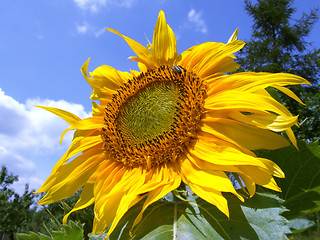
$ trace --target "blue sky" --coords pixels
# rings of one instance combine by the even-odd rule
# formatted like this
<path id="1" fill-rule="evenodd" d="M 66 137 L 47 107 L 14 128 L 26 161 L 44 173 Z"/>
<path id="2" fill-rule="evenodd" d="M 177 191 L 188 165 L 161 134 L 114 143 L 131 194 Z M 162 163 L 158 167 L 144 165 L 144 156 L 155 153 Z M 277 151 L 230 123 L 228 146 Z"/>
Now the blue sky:
<path id="1" fill-rule="evenodd" d="M 160 0 L 156 1 L 136 0 L 13 0 L 0 2 L 0 64 L 2 69 L 0 83 L 0 165 L 5 164 L 10 171 L 20 176 L 20 181 L 15 187 L 21 192 L 25 183 L 30 183 L 32 188 L 39 188 L 51 171 L 54 164 L 63 154 L 70 143 L 72 135 L 67 135 L 62 145 L 59 144 L 60 133 L 69 126 L 57 117 L 33 106 L 38 105 L 52 106 L 67 110 L 83 118 L 90 115 L 91 103 L 88 97 L 92 90 L 81 75 L 80 68 L 87 58 L 91 57 L 89 68 L 90 71 L 101 65 L 109 65 L 124 72 L 136 68 L 136 64 L 126 59 L 134 54 L 123 39 L 103 29 L 107 27 L 113 28 L 147 46 L 146 36 L 152 41 L 153 30 L 159 11 L 164 10 L 168 24 L 171 26 L 177 37 L 178 49 L 180 53 L 193 45 L 209 41 L 226 42 L 235 29 L 239 27 L 239 40 L 250 40 L 252 21 L 244 9 L 244 0 L 207 0 L 203 1 L 179 0 Z M 300 17 L 303 11 L 307 12 L 314 7 L 320 7 L 320 2 L 313 0 L 296 0 L 294 5 L 297 9 L 294 19 Z M 317 23 L 307 41 L 313 42 L 313 47 L 320 48 L 320 23 Z"/>

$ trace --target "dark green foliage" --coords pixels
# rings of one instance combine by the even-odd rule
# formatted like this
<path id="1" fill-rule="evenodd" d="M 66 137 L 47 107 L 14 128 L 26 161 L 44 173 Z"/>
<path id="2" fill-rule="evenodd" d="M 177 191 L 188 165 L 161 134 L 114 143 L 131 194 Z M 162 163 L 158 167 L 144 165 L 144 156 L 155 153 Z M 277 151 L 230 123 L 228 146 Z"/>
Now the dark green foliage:
<path id="1" fill-rule="evenodd" d="M 289 227 L 291 228 L 293 233 L 298 233 L 303 232 L 299 237 L 294 236 L 294 239 L 318 239 L 320 231 L 320 177 L 320 146 L 318 142 L 311 142 L 307 144 L 301 140 L 298 144 L 300 150 L 298 150 L 291 146 L 277 150 L 269 151 L 264 150 L 258 153 L 259 157 L 262 157 L 270 159 L 279 165 L 286 174 L 286 178 L 282 179 L 276 179 L 282 190 L 281 196 L 285 201 L 284 205 L 289 210 L 283 214 L 287 219 L 290 219 Z M 318 237 L 313 238 L 315 233 Z"/>
<path id="2" fill-rule="evenodd" d="M 288 225 L 292 230 L 292 232 L 296 234 L 299 233 L 303 232 L 308 229 L 314 226 L 315 226 L 315 222 L 304 218 L 299 218 L 291 220 L 290 221 Z"/>
<path id="3" fill-rule="evenodd" d="M 304 123 L 300 129 L 295 131 L 298 137 L 314 141 L 320 139 L 320 106 L 319 102 L 320 96 L 319 84 L 320 76 L 320 49 L 315 49 L 306 40 L 318 18 L 319 9 L 314 9 L 308 14 L 304 14 L 299 20 L 293 20 L 292 16 L 296 9 L 292 7 L 293 0 L 258 0 L 254 5 L 251 1 L 245 0 L 245 7 L 246 10 L 253 20 L 253 30 L 252 37 L 238 55 L 238 61 L 242 66 L 241 70 L 259 72 L 282 72 L 295 74 L 305 78 L 313 85 L 313 87 L 305 86 L 296 86 L 290 87 L 307 105 L 308 107 L 303 106 L 289 98 L 280 94 L 281 101 L 285 104 L 294 115 L 300 115 L 300 121 Z"/>
<path id="4" fill-rule="evenodd" d="M 153 204 L 147 209 L 141 222 L 132 231 L 132 238 L 129 234 L 133 222 L 140 210 L 143 202 L 138 203 L 137 207 L 130 209 L 122 219 L 115 230 L 111 235 L 109 240 L 135 239 L 162 240 L 173 239 L 173 234 L 175 234 L 177 239 L 197 239 L 201 240 L 208 239 L 227 239 L 231 240 L 242 239 L 258 240 L 259 239 L 287 239 L 286 234 L 290 233 L 289 229 L 286 225 L 288 221 L 280 214 L 287 210 L 282 205 L 283 201 L 275 195 L 267 193 L 257 193 L 252 199 L 248 199 L 245 203 L 240 202 L 237 198 L 230 194 L 226 194 L 229 203 L 230 215 L 230 220 L 220 211 L 214 206 L 205 201 L 200 198 L 193 196 L 187 201 L 183 201 L 179 200 L 171 202 L 172 201 L 161 200 Z M 106 235 L 104 234 L 100 236 L 91 236 L 91 239 L 102 240 Z"/>
<path id="5" fill-rule="evenodd" d="M 312 222 L 314 223 L 312 227 L 305 230 L 306 231 L 301 232 L 301 231 L 294 230 L 291 232 L 296 233 L 291 237 L 296 240 L 319 240 L 320 236 L 320 217 L 319 213 L 308 214 L 310 215 L 306 216 L 307 217 L 307 221 Z"/>
<path id="6" fill-rule="evenodd" d="M 309 15 L 305 14 L 298 20 L 292 21 L 292 14 L 297 10 L 291 7 L 293 0 L 260 0 L 254 5 L 251 1 L 245 0 L 245 8 L 248 13 L 253 19 L 253 28 L 252 39 L 248 42 L 246 47 L 242 50 L 240 62 L 243 68 L 247 70 L 273 72 L 288 72 L 301 73 L 300 76 L 313 74 L 316 77 L 308 80 L 314 83 L 318 80 L 316 74 L 307 71 L 317 60 L 312 57 L 305 65 L 303 55 L 311 53 L 306 51 L 311 45 L 304 40 L 309 34 L 314 24 L 318 19 L 318 10 L 312 10 Z M 306 65 L 307 70 L 303 70 Z"/>
<path id="7" fill-rule="evenodd" d="M 70 197 L 62 201 L 56 202 L 45 206 L 35 213 L 34 218 L 33 216 L 31 231 L 45 233 L 49 230 L 46 229 L 54 229 L 62 226 L 62 220 L 65 214 L 69 212 L 75 204 L 79 198 L 81 191 L 78 191 L 77 193 Z M 93 205 L 87 208 L 73 213 L 69 216 L 68 220 L 72 220 L 76 222 L 84 223 L 83 224 L 84 239 L 88 239 L 88 235 L 92 230 L 94 213 L 93 212 Z"/>
<path id="8" fill-rule="evenodd" d="M 292 219 L 306 215 L 311 213 L 320 211 L 320 147 L 318 142 L 312 142 L 307 144 L 301 140 L 298 145 L 300 150 L 295 149 L 293 146 L 271 151 L 261 151 L 258 156 L 267 158 L 279 165 L 287 177 L 283 179 L 276 179 L 282 191 L 280 197 L 284 199 L 286 208 L 290 210 L 284 214 L 288 219 Z"/>
<path id="9" fill-rule="evenodd" d="M 141 210 L 143 200 L 130 209 L 121 220 L 109 239 L 113 240 L 130 239 L 172 239 L 173 233 L 179 239 L 286 239 L 291 230 L 297 234 L 315 225 L 314 219 L 301 219 L 307 214 L 319 211 L 320 197 L 320 182 L 319 178 L 320 160 L 320 147 L 318 143 L 309 143 L 299 142 L 299 151 L 292 147 L 271 151 L 261 151 L 257 153 L 260 157 L 270 158 L 282 168 L 286 175 L 286 179 L 277 179 L 279 186 L 283 189 L 280 198 L 276 195 L 267 192 L 263 193 L 260 188 L 258 194 L 242 203 L 234 196 L 230 194 L 225 194 L 229 204 L 230 220 L 214 206 L 192 194 L 180 195 L 188 201 L 179 199 L 176 194 L 172 194 L 150 206 L 146 211 L 141 222 L 132 230 L 132 238 L 129 233 L 135 218 Z M 73 234 L 78 234 L 79 239 L 87 238 L 87 234 L 81 231 L 79 227 L 72 226 L 72 221 L 68 226 L 60 224 L 62 216 L 71 209 L 69 205 L 73 205 L 79 194 L 66 200 L 69 204 L 61 202 L 55 206 L 49 205 L 53 212 L 50 217 L 52 223 L 50 228 L 56 231 L 54 236 L 63 237 Z M 93 215 L 90 209 L 72 214 L 70 218 L 80 219 L 82 223 L 91 224 Z M 37 234 L 31 233 L 19 239 L 54 239 L 51 230 Z M 90 239 L 102 240 L 107 234 L 90 236 Z M 45 225 L 49 226 L 48 219 Z M 50 237 L 45 236 L 49 232 Z M 286 218 L 290 219 L 289 223 Z"/>
<path id="10" fill-rule="evenodd" d="M 11 173 L 9 175 L 7 168 L 3 165 L 0 172 L 0 236 L 4 233 L 12 237 L 17 231 L 22 232 L 26 231 L 28 224 L 30 223 L 35 210 L 32 206 L 34 203 L 34 194 L 29 189 L 28 185 L 25 186 L 25 190 L 22 196 L 20 196 L 9 187 L 15 182 L 18 181 L 18 176 L 16 176 Z"/>
<path id="11" fill-rule="evenodd" d="M 62 225 L 61 226 L 57 225 L 56 225 L 54 229 L 52 229 L 48 230 L 48 232 L 49 236 L 41 233 L 37 234 L 33 232 L 31 232 L 28 234 L 17 234 L 17 236 L 18 240 L 83 240 L 83 225 L 77 222 L 70 221 L 68 224 Z"/>

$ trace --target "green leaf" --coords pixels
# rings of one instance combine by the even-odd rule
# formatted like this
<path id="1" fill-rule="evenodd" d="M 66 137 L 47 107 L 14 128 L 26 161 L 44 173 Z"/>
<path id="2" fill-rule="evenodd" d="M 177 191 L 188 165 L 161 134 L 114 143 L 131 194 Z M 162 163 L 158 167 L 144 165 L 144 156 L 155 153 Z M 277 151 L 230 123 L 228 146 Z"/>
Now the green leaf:
<path id="1" fill-rule="evenodd" d="M 146 211 L 142 220 L 133 230 L 133 236 L 130 237 L 129 232 L 136 216 L 140 211 L 142 203 L 133 208 L 125 215 L 109 238 L 109 240 L 126 240 L 130 239 L 155 240 L 172 240 L 174 235 L 179 239 L 195 239 L 199 240 L 206 239 L 228 239 L 232 240 L 241 239 L 255 240 L 262 239 L 287 239 L 285 235 L 291 232 L 286 225 L 288 221 L 279 214 L 287 210 L 282 205 L 283 201 L 275 195 L 263 193 L 258 193 L 252 198 L 243 203 L 233 196 L 226 194 L 229 203 L 230 215 L 230 220 L 220 211 L 214 206 L 208 203 L 200 198 L 196 198 L 188 202 L 184 201 L 171 202 L 165 200 L 161 200 L 151 205 Z M 92 235 L 89 240 L 102 240 L 107 234 L 99 235 Z"/>
<path id="2" fill-rule="evenodd" d="M 69 220 L 68 224 L 65 224 L 60 227 L 57 231 L 52 230 L 48 233 L 51 235 L 50 237 L 40 233 L 41 234 L 37 234 L 33 232 L 32 233 L 31 231 L 29 235 L 23 233 L 17 234 L 17 236 L 18 240 L 72 240 L 83 240 L 83 224 L 77 223 Z"/>
<path id="3" fill-rule="evenodd" d="M 77 240 L 82 240 L 83 238 L 83 226 L 72 221 L 70 221 L 68 225 L 63 224 L 60 230 L 61 231 L 52 231 L 51 233 L 53 237 L 54 240 L 70 240 L 68 239 Z"/>
<path id="4" fill-rule="evenodd" d="M 285 200 L 285 205 L 290 211 L 284 214 L 288 219 L 292 219 L 314 212 L 320 211 L 320 147 L 318 142 L 311 142 L 307 144 L 301 141 L 298 143 L 299 151 L 292 146 L 272 151 L 264 151 L 259 154 L 259 156 L 270 159 L 279 165 L 287 177 L 283 179 L 277 179 L 277 181 L 282 190 L 281 198 Z"/>
<path id="5" fill-rule="evenodd" d="M 284 200 L 273 194 L 269 193 L 256 193 L 254 197 L 245 202 L 242 207 L 245 217 L 248 221 L 250 225 L 255 231 L 259 237 L 259 239 L 287 239 L 285 235 L 291 232 L 287 225 L 289 221 L 281 215 L 288 210 L 283 206 Z M 250 236 L 243 239 L 255 239 Z M 230 239 L 236 239 L 235 237 Z"/>
<path id="6" fill-rule="evenodd" d="M 307 219 L 297 218 L 298 219 L 293 219 L 289 221 L 288 227 L 291 229 L 293 234 L 301 233 L 302 232 L 314 226 L 316 224 L 312 221 Z"/>
<path id="7" fill-rule="evenodd" d="M 52 240 L 52 238 L 41 233 L 37 234 L 33 232 L 30 232 L 29 235 L 24 233 L 18 233 L 17 235 L 17 239 L 20 240 Z"/>
<path id="8" fill-rule="evenodd" d="M 17 235 L 17 239 L 20 240 L 40 240 L 40 236 L 33 232 L 30 232 L 29 235 L 24 233 L 18 233 Z"/>
<path id="9" fill-rule="evenodd" d="M 48 236 L 41 233 L 39 233 L 40 239 L 41 240 L 51 240 L 51 237 Z"/>

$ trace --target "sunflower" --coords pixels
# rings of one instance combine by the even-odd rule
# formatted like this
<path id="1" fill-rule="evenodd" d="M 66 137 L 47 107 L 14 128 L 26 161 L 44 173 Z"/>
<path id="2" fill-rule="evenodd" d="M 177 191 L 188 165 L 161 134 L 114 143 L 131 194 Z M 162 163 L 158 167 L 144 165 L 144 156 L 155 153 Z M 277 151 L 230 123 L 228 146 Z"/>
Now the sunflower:
<path id="1" fill-rule="evenodd" d="M 101 233 L 109 226 L 108 237 L 128 210 L 145 197 L 144 204 L 133 225 L 138 224 L 147 207 L 179 187 L 182 182 L 188 185 L 195 194 L 215 206 L 228 217 L 229 215 L 227 200 L 222 193 L 230 192 L 243 201 L 244 199 L 235 189 L 227 174 L 231 173 L 237 176 L 250 196 L 254 196 L 257 184 L 276 191 L 281 191 L 273 177 L 283 178 L 284 174 L 280 168 L 270 160 L 257 157 L 252 150 L 261 149 L 275 149 L 287 146 L 289 142 L 278 133 L 285 132 L 292 143 L 297 146 L 296 139 L 290 127 L 297 125 L 297 116 L 293 116 L 289 111 L 269 94 L 266 88 L 273 87 L 301 103 L 301 100 L 285 85 L 310 84 L 305 79 L 291 74 L 281 73 L 260 73 L 248 72 L 229 74 L 225 73 L 236 71 L 239 67 L 235 62 L 233 53 L 241 49 L 246 43 L 237 39 L 237 30 L 230 38 L 228 43 L 208 42 L 194 46 L 178 55 L 176 47 L 176 38 L 171 28 L 167 25 L 164 13 L 160 11 L 154 31 L 152 44 L 146 47 L 112 29 L 108 30 L 122 37 L 136 54 L 131 60 L 137 61 L 140 71 L 122 72 L 105 65 L 99 67 L 88 75 L 89 58 L 81 68 L 85 79 L 92 87 L 93 91 L 90 98 L 99 102 L 93 102 L 92 117 L 81 119 L 73 114 L 56 108 L 40 107 L 57 115 L 69 123 L 70 127 L 63 132 L 61 139 L 68 130 L 75 130 L 71 146 L 54 167 L 52 173 L 37 192 L 47 192 L 38 204 L 49 204 L 67 198 L 83 188 L 79 199 L 72 210 L 63 218 L 64 223 L 71 213 L 94 204 L 94 213 L 93 234 Z"/>

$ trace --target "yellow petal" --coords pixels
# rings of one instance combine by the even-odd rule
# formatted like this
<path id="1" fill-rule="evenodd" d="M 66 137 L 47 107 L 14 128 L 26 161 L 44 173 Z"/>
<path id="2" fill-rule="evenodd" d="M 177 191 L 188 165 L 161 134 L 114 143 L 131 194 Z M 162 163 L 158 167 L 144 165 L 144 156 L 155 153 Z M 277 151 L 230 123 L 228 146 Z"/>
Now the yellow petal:
<path id="1" fill-rule="evenodd" d="M 43 185 L 37 192 L 42 192 L 47 191 L 47 194 L 40 200 L 38 204 L 43 205 L 58 201 L 68 197 L 72 195 L 76 192 L 83 186 L 98 167 L 101 162 L 106 158 L 105 154 L 101 153 L 96 154 L 92 153 L 96 150 L 90 150 L 72 160 L 71 162 L 60 167 L 58 172 L 53 174 L 53 178 L 47 178 L 52 181 L 46 181 Z"/>
<path id="2" fill-rule="evenodd" d="M 126 170 L 121 166 L 117 163 L 113 163 L 115 164 L 110 164 L 106 169 L 102 169 L 102 173 L 99 178 L 96 179 L 95 184 L 94 190 L 94 194 L 97 200 L 96 201 L 96 207 L 100 201 L 102 205 L 103 204 L 105 197 L 106 199 L 109 195 L 109 190 L 113 188 L 121 179 L 124 174 L 125 174 Z M 99 175 L 99 172 L 95 174 Z M 87 180 L 91 182 L 91 179 Z"/>
<path id="3" fill-rule="evenodd" d="M 217 93 L 218 94 L 209 95 L 205 102 L 205 108 L 211 111 L 228 110 L 232 111 L 253 112 L 259 111 L 262 112 L 272 112 L 280 115 L 291 116 L 291 113 L 281 104 L 271 97 L 263 96 L 259 94 L 253 93 L 243 92 L 235 90 L 226 91 Z"/>
<path id="4" fill-rule="evenodd" d="M 198 67 L 199 68 L 199 72 L 197 72 L 197 75 L 203 78 L 217 73 L 221 74 L 222 73 L 236 71 L 239 67 L 239 65 L 234 62 L 232 58 L 234 58 L 233 53 L 241 49 L 246 44 L 240 40 L 236 40 L 231 42 L 230 43 L 221 45 L 221 46 L 217 52 L 211 52 L 206 56 L 205 56 L 201 62 Z"/>
<path id="5" fill-rule="evenodd" d="M 92 115 L 95 116 L 101 116 L 99 117 L 103 116 L 104 118 L 105 110 L 105 105 L 99 105 L 95 102 L 92 102 Z"/>
<path id="6" fill-rule="evenodd" d="M 293 126 L 297 123 L 298 116 L 284 116 L 267 113 L 254 113 L 246 114 L 239 112 L 232 112 L 225 115 L 229 116 L 226 118 L 230 118 L 239 122 L 240 122 L 252 125 L 260 128 L 267 129 L 277 132 L 285 131 L 287 129 Z"/>
<path id="7" fill-rule="evenodd" d="M 269 174 L 257 167 L 251 166 L 239 166 L 239 170 L 243 173 L 248 176 L 257 184 L 266 188 L 281 192 L 281 190 L 277 185 L 273 177 Z"/>
<path id="8" fill-rule="evenodd" d="M 104 124 L 103 116 L 101 117 L 91 117 L 81 120 L 80 118 L 73 114 L 64 110 L 63 110 L 56 108 L 40 106 L 36 106 L 38 107 L 46 110 L 53 113 L 58 116 L 70 124 L 73 128 L 85 130 L 92 129 L 102 128 Z"/>
<path id="9" fill-rule="evenodd" d="M 136 60 L 144 64 L 147 68 L 151 68 L 155 66 L 153 62 L 152 61 L 151 53 L 148 49 L 137 42 L 128 37 L 121 34 L 117 31 L 109 28 L 106 29 L 118 35 L 124 39 L 132 49 L 138 56 L 140 58 L 136 59 L 138 58 L 133 59 Z"/>
<path id="10" fill-rule="evenodd" d="M 295 75 L 286 73 L 262 73 L 246 72 L 241 73 L 236 73 L 229 75 L 220 76 L 219 78 L 207 78 L 208 83 L 209 83 L 208 87 L 209 89 L 208 94 L 216 93 L 221 91 L 232 90 L 251 92 L 254 93 L 261 89 L 264 89 L 268 87 L 281 87 L 289 85 L 296 85 L 305 84 L 310 85 L 310 83 L 305 79 Z"/>
<path id="11" fill-rule="evenodd" d="M 102 129 L 102 128 L 104 125 L 104 117 L 102 116 L 94 116 L 96 117 L 91 117 L 84 119 L 83 119 L 79 121 L 74 125 L 73 126 L 78 129 L 83 130 L 98 129 Z"/>
<path id="12" fill-rule="evenodd" d="M 228 43 L 233 41 L 237 40 L 238 32 L 238 27 L 230 37 L 228 41 Z"/>
<path id="13" fill-rule="evenodd" d="M 243 181 L 250 195 L 251 198 L 255 193 L 256 191 L 256 185 L 252 178 L 248 175 L 247 175 L 240 173 L 239 174 L 239 175 Z"/>
<path id="14" fill-rule="evenodd" d="M 202 78 L 210 77 L 219 75 L 223 73 L 226 73 L 235 71 L 239 69 L 240 65 L 236 64 L 231 56 L 227 56 L 219 60 L 217 58 L 216 61 L 214 64 L 210 65 L 208 64 L 201 69 L 201 74 Z"/>
<path id="15" fill-rule="evenodd" d="M 75 128 L 70 126 L 69 128 L 65 129 L 61 135 L 60 140 L 60 144 L 62 144 L 63 138 L 66 133 L 70 130 L 74 130 Z"/>
<path id="16" fill-rule="evenodd" d="M 93 184 L 86 184 L 83 189 L 82 191 L 79 199 L 75 205 L 72 210 L 63 217 L 63 224 L 67 224 L 67 220 L 69 216 L 71 213 L 85 208 L 93 204 L 94 203 L 93 188 Z"/>
<path id="17" fill-rule="evenodd" d="M 104 211 L 105 209 L 105 214 L 101 216 L 97 217 L 96 213 L 94 219 L 92 231 L 92 234 L 98 234 L 104 231 L 110 225 L 112 221 L 116 216 L 116 212 L 119 206 L 119 204 L 121 200 L 125 193 L 123 192 L 117 192 L 117 194 L 113 196 L 114 197 L 105 202 L 106 203 L 103 208 Z M 95 204 L 94 212 L 95 210 L 95 212 L 99 210 Z M 110 230 L 109 233 L 111 234 Z"/>
<path id="18" fill-rule="evenodd" d="M 90 78 L 86 79 L 92 87 L 93 89 L 100 88 L 108 88 L 114 90 L 119 89 L 122 84 L 123 84 L 123 80 L 115 69 L 111 67 L 106 65 L 102 65 L 97 68 L 91 73 L 90 74 Z"/>
<path id="19" fill-rule="evenodd" d="M 225 198 L 221 193 L 221 192 L 213 190 L 212 188 L 207 188 L 203 186 L 200 186 L 196 184 L 188 184 L 192 191 L 196 194 L 201 198 L 213 205 L 215 206 L 223 213 L 229 218 L 229 212 L 227 200 Z"/>
<path id="20" fill-rule="evenodd" d="M 101 182 L 101 179 L 105 179 L 101 176 L 104 175 L 109 175 L 112 171 L 112 170 L 116 169 L 119 164 L 120 163 L 110 160 L 106 160 L 101 163 L 97 169 L 91 176 L 88 180 L 87 183 L 89 184 L 94 183 L 95 189 L 98 182 Z M 107 173 L 104 172 L 108 171 L 107 172 Z"/>
<path id="21" fill-rule="evenodd" d="M 214 161 L 208 161 L 208 158 L 207 161 L 205 159 L 201 159 L 195 156 L 195 155 L 188 154 L 187 153 L 186 158 L 190 159 L 188 160 L 193 163 L 197 168 L 205 170 L 213 170 L 227 172 L 237 172 L 239 171 L 237 167 L 237 166 L 229 164 L 230 165 L 223 165 L 219 164 L 219 160 L 217 164 L 214 163 Z"/>
<path id="22" fill-rule="evenodd" d="M 77 149 L 83 139 L 89 136 L 97 136 L 99 135 L 99 131 L 93 130 L 75 130 L 73 140 L 69 148 L 61 158 L 54 166 L 52 172 L 54 172 L 62 165 L 66 163 L 71 156 L 69 153 Z M 76 154 L 80 152 L 79 150 L 78 152 L 74 154 Z M 102 143 L 101 140 L 100 143 Z M 99 142 L 96 143 L 99 144 Z"/>
<path id="23" fill-rule="evenodd" d="M 117 93 L 115 90 L 113 90 L 106 88 L 102 88 L 104 89 L 97 89 L 93 90 L 90 96 L 90 99 L 95 100 L 106 100 L 110 101 L 113 95 Z"/>
<path id="24" fill-rule="evenodd" d="M 196 73 L 197 71 L 198 73 L 198 68 L 199 64 L 207 55 L 217 53 L 221 45 L 221 43 L 213 42 L 207 42 L 192 47 L 181 53 L 178 59 L 180 60 L 176 63 L 176 64 L 191 70 L 194 69 Z"/>
<path id="25" fill-rule="evenodd" d="M 61 181 L 65 179 L 72 171 L 71 167 L 77 167 L 76 164 L 83 164 L 83 161 L 87 160 L 84 158 L 89 156 L 84 154 L 83 154 L 74 159 L 74 161 L 71 165 L 70 163 L 62 166 L 59 169 L 59 171 L 53 172 L 46 180 L 39 190 L 38 190 L 34 193 L 47 192 L 53 187 L 57 184 L 59 184 L 59 180 Z M 51 197 L 50 194 L 46 194 L 49 195 L 46 197 Z M 85 166 L 80 166 L 80 168 L 83 168 Z M 43 200 L 44 199 L 40 200 L 43 201 Z"/>
<path id="26" fill-rule="evenodd" d="M 202 169 L 198 168 L 187 159 L 181 163 L 181 169 L 183 176 L 183 181 L 186 181 L 187 184 L 196 184 L 196 185 L 204 187 L 208 189 L 213 189 L 214 191 L 225 192 L 230 192 L 237 196 L 237 197 L 243 201 L 243 199 L 235 190 L 230 180 L 226 174 L 224 172 L 220 171 L 213 170 L 207 169 Z"/>
<path id="27" fill-rule="evenodd" d="M 163 167 L 159 169 L 160 168 L 153 169 L 150 171 L 143 171 L 141 175 L 141 178 L 145 181 L 141 182 L 141 186 L 134 186 L 134 187 L 129 190 L 137 193 L 135 194 L 144 194 L 154 190 L 160 186 L 158 185 L 165 185 L 170 179 L 170 182 L 173 178 L 171 173 L 171 169 L 169 169 L 165 166 L 163 166 Z"/>
<path id="28" fill-rule="evenodd" d="M 230 145 L 230 144 L 235 148 L 249 155 L 252 155 L 252 152 L 246 148 L 242 146 L 238 143 L 232 139 L 221 133 L 215 130 L 208 125 L 204 124 L 203 125 L 201 128 L 201 131 L 198 132 L 198 136 L 199 140 L 203 140 L 211 143 L 212 139 L 218 139 L 227 143 Z"/>
<path id="29" fill-rule="evenodd" d="M 77 116 L 71 113 L 64 110 L 63 110 L 56 108 L 41 106 L 35 106 L 41 108 L 50 112 L 51 112 L 60 117 L 67 122 L 72 126 L 75 126 L 81 119 Z"/>
<path id="30" fill-rule="evenodd" d="M 82 64 L 81 71 L 85 79 L 88 81 L 89 77 L 88 76 L 88 66 L 90 59 L 89 57 L 83 65 Z"/>
<path id="31" fill-rule="evenodd" d="M 109 239 L 108 238 L 115 228 L 121 219 L 128 210 L 138 202 L 142 199 L 141 198 L 134 194 L 127 194 L 122 197 L 120 202 L 115 216 L 109 230 L 107 235 L 105 238 L 105 239 Z"/>
<path id="32" fill-rule="evenodd" d="M 278 165 L 271 161 L 267 159 L 262 158 L 258 158 L 254 155 L 249 155 L 242 152 L 233 147 L 229 143 L 229 146 L 221 141 L 217 142 L 211 141 L 203 141 L 199 140 L 193 148 L 189 148 L 190 154 L 187 154 L 188 159 L 193 163 L 200 169 L 218 169 L 224 171 L 234 172 L 238 172 L 237 167 L 241 165 L 255 166 L 260 168 L 267 173 L 278 177 L 283 178 L 284 174 Z M 207 162 L 211 164 L 206 164 L 196 159 L 199 159 Z M 221 165 L 221 168 L 218 166 Z"/>
<path id="33" fill-rule="evenodd" d="M 215 142 L 213 141 L 208 141 L 199 139 L 193 147 L 188 149 L 190 155 L 208 162 L 212 163 L 216 165 L 227 165 L 225 166 L 234 165 L 257 165 L 263 167 L 265 166 L 261 162 L 257 161 L 255 157 L 244 153 L 234 147 L 230 144 L 225 143 L 222 141 Z M 236 161 L 233 159 L 237 159 Z"/>
<path id="34" fill-rule="evenodd" d="M 147 71 L 147 67 L 143 64 L 140 62 L 138 62 L 138 66 L 141 72 L 146 72 Z"/>
<path id="35" fill-rule="evenodd" d="M 261 161 L 266 167 L 263 168 L 259 167 L 260 170 L 265 172 L 266 173 L 279 178 L 284 178 L 285 176 L 284 172 L 281 169 L 277 164 L 272 161 L 268 159 L 262 158 L 257 158 L 257 161 Z"/>
<path id="36" fill-rule="evenodd" d="M 132 226 L 133 229 L 141 220 L 144 212 L 147 208 L 150 205 L 160 199 L 173 190 L 174 190 L 179 187 L 180 183 L 181 183 L 181 179 L 179 175 L 170 169 L 165 169 L 163 174 L 164 174 L 167 179 L 162 179 L 162 183 L 161 181 L 156 183 L 157 184 L 151 187 L 154 188 L 150 191 L 148 196 L 139 214 L 136 218 Z"/>
<path id="37" fill-rule="evenodd" d="M 110 183 L 108 184 L 103 183 L 103 188 L 100 188 L 98 194 L 94 193 L 96 201 L 95 202 L 95 217 L 93 229 L 93 233 L 99 233 L 105 230 L 105 229 L 112 221 L 112 224 L 108 232 L 108 236 L 110 235 L 124 214 L 135 204 L 143 198 L 139 196 L 134 192 L 130 192 L 130 189 L 136 186 L 140 186 L 145 181 L 138 173 L 139 169 L 131 169 L 133 170 L 118 171 L 119 174 L 115 174 Z M 101 176 L 101 182 L 103 182 L 103 176 Z"/>
<path id="38" fill-rule="evenodd" d="M 86 80 L 91 86 L 94 90 L 92 93 L 90 98 L 94 100 L 107 99 L 111 99 L 112 95 L 116 93 L 116 90 L 121 88 L 119 87 L 123 85 L 123 83 L 126 82 L 133 77 L 130 73 L 118 71 L 113 68 L 109 66 L 105 65 L 100 66 L 91 73 L 89 78 L 88 75 L 88 64 L 90 59 L 88 59 L 83 65 L 81 69 L 82 73 Z"/>
<path id="39" fill-rule="evenodd" d="M 296 138 L 291 128 L 287 128 L 289 129 L 286 129 L 286 133 L 292 143 L 296 148 L 296 149 L 300 149 L 298 147 Z"/>
<path id="40" fill-rule="evenodd" d="M 68 154 L 65 159 L 69 159 L 79 153 L 87 150 L 93 148 L 97 151 L 103 151 L 103 141 L 100 135 L 96 136 L 91 136 L 85 137 L 76 142 L 73 146 L 75 146 L 75 148 L 72 148 L 68 150 Z"/>
<path id="41" fill-rule="evenodd" d="M 212 121 L 206 121 L 204 125 L 209 127 L 244 147 L 251 150 L 266 149 L 272 150 L 288 146 L 289 144 L 287 140 L 278 134 L 272 132 L 268 130 L 259 128 L 246 124 L 236 121 L 228 119 L 209 119 Z"/>
<path id="42" fill-rule="evenodd" d="M 136 168 L 132 169 L 128 169 L 130 170 L 125 169 L 123 173 L 123 171 L 118 171 L 118 173 L 115 173 L 114 177 L 113 177 L 110 182 L 107 177 L 106 182 L 105 180 L 99 190 L 98 185 L 97 186 L 95 190 L 94 190 L 97 197 L 96 205 L 99 206 L 99 205 L 103 206 L 105 204 L 105 200 L 107 200 L 111 198 L 120 191 L 125 192 L 129 190 L 135 184 L 140 180 L 137 176 L 141 176 L 140 169 Z M 98 216 L 103 214 L 102 208 L 100 208 L 100 210 L 97 214 Z"/>
<path id="43" fill-rule="evenodd" d="M 285 94 L 298 102 L 303 105 L 305 105 L 295 93 L 294 93 L 289 89 L 284 87 L 278 86 L 274 86 L 275 88 L 279 90 Z"/>
<path id="44" fill-rule="evenodd" d="M 195 46 L 189 48 L 180 54 L 176 60 L 175 59 L 174 65 L 180 65 L 185 67 L 188 66 L 190 67 L 191 61 L 189 61 L 192 56 L 193 56 L 192 53 L 194 49 L 198 48 L 199 45 L 195 45 Z M 195 64 L 194 62 L 193 66 Z"/>
<path id="45" fill-rule="evenodd" d="M 176 39 L 174 34 L 172 30 L 168 24 L 166 22 L 165 15 L 163 11 L 160 11 L 159 14 L 157 22 L 155 26 L 152 45 L 151 47 L 151 51 L 154 62 L 156 62 L 157 66 L 166 65 L 172 65 L 174 60 L 177 58 Z"/>
<path id="46" fill-rule="evenodd" d="M 199 77 L 205 78 L 212 75 L 215 76 L 218 74 L 238 70 L 239 65 L 234 62 L 233 59 L 234 58 L 233 53 L 239 50 L 243 47 L 245 43 L 239 40 L 235 40 L 227 44 L 218 43 L 214 42 L 209 42 L 198 45 L 191 48 L 182 53 L 179 57 L 179 62 L 178 64 L 188 69 L 195 71 Z"/>

